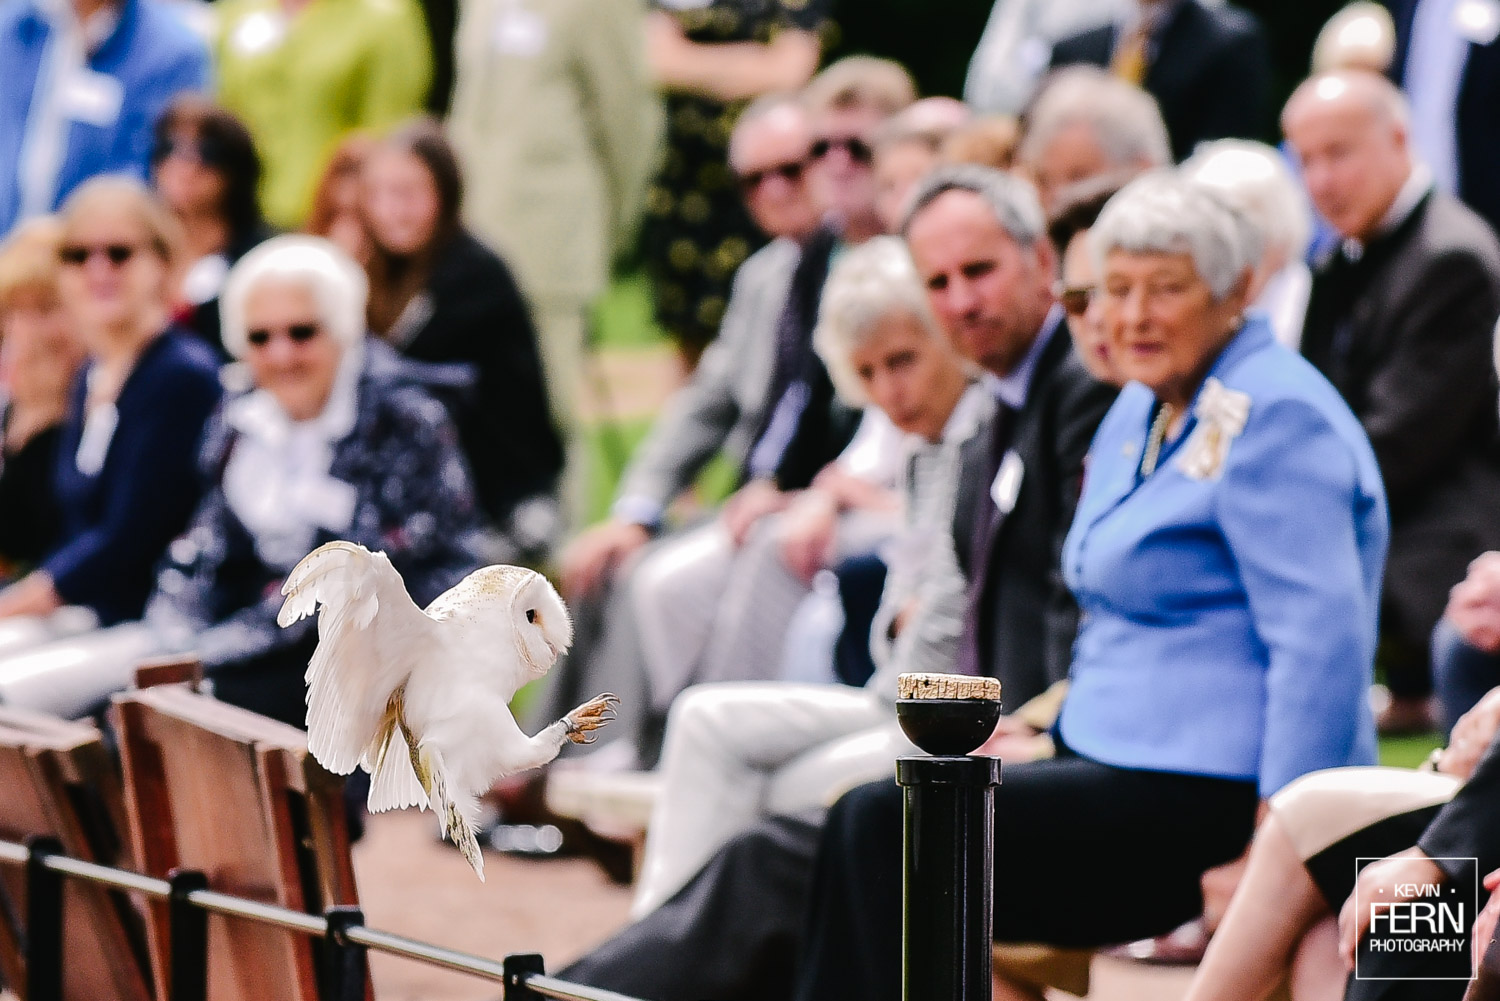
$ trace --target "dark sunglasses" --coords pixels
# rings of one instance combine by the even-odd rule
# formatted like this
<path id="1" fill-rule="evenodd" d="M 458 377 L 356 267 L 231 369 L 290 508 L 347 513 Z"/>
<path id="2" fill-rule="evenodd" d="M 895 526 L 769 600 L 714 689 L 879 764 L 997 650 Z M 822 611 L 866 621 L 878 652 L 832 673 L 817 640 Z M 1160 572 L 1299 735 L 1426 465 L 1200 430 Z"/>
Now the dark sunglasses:
<path id="1" fill-rule="evenodd" d="M 318 335 L 320 328 L 317 323 L 300 323 L 289 325 L 283 328 L 287 336 L 293 343 L 302 344 L 309 342 Z M 269 328 L 257 328 L 247 332 L 246 339 L 249 345 L 256 348 L 262 348 L 270 343 L 274 330 Z"/>
<path id="2" fill-rule="evenodd" d="M 1058 283 L 1054 290 L 1057 298 L 1068 316 L 1077 318 L 1082 316 L 1089 307 L 1094 290 L 1094 286 L 1083 286 L 1069 287 Z"/>
<path id="3" fill-rule="evenodd" d="M 59 259 L 65 266 L 82 266 L 93 256 L 102 255 L 115 267 L 124 266 L 140 249 L 139 245 L 112 243 L 92 246 L 82 245 L 66 245 L 59 249 Z"/>
<path id="4" fill-rule="evenodd" d="M 175 156 L 199 165 L 214 167 L 223 166 L 224 157 L 220 144 L 206 138 L 194 139 L 184 139 L 169 137 L 164 137 L 157 140 L 152 149 L 151 160 L 152 164 L 159 164 L 170 157 Z"/>
<path id="5" fill-rule="evenodd" d="M 806 165 L 805 161 L 789 161 L 759 169 L 738 174 L 739 184 L 746 194 L 754 193 L 766 181 L 774 176 L 778 176 L 790 184 L 796 184 L 801 180 Z"/>
<path id="6" fill-rule="evenodd" d="M 843 149 L 855 163 L 867 166 L 873 163 L 874 153 L 872 147 L 861 138 L 853 136 L 844 136 L 840 137 L 825 137 L 817 139 L 810 148 L 812 159 L 822 159 L 835 149 Z"/>

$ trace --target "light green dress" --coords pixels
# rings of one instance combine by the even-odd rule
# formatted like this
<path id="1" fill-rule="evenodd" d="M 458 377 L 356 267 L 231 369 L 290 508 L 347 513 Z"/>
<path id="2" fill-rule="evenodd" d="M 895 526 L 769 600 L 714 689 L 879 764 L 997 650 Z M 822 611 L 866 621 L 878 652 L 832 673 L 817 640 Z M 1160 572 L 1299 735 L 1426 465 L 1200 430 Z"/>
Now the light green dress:
<path id="1" fill-rule="evenodd" d="M 220 103 L 243 118 L 253 135 L 265 167 L 260 193 L 266 217 L 278 228 L 299 228 L 308 214 L 319 175 L 336 144 L 352 131 L 383 129 L 420 111 L 431 81 L 432 59 L 424 16 L 414 0 L 313 0 L 297 13 L 288 16 L 280 0 L 222 0 L 218 3 L 215 45 Z"/>

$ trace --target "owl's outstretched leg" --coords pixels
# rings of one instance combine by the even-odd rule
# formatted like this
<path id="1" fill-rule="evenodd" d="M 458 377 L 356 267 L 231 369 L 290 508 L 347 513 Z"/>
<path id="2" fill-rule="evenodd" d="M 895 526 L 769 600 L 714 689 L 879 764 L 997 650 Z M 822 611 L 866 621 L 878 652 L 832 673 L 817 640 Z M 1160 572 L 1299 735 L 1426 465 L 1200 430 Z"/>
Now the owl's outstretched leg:
<path id="1" fill-rule="evenodd" d="M 480 879 L 484 881 L 483 858 L 473 826 L 449 793 L 440 754 L 435 749 L 419 746 L 408 734 L 407 741 L 413 767 L 419 782 L 427 793 L 429 802 L 438 819 L 441 835 L 447 838 L 458 848 Z"/>

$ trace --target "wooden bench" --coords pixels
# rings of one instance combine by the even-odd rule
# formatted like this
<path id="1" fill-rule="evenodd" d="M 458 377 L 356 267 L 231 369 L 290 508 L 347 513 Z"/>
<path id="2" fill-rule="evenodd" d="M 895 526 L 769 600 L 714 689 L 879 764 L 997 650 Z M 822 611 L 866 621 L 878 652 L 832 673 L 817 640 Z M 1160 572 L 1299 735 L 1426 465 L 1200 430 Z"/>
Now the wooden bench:
<path id="1" fill-rule="evenodd" d="M 134 854 L 127 837 L 120 779 L 98 730 L 89 722 L 70 722 L 18 710 L 0 708 L 0 836 L 11 841 L 41 836 L 57 838 L 66 853 L 78 859 L 134 869 Z M 150 1001 L 144 926 L 138 906 L 121 893 L 71 879 L 64 883 L 65 940 L 64 996 L 72 1001 L 91 1001 L 106 998 L 122 1001 Z M 24 937 L 26 897 L 22 870 L 0 866 L 0 976 L 25 998 Z"/>

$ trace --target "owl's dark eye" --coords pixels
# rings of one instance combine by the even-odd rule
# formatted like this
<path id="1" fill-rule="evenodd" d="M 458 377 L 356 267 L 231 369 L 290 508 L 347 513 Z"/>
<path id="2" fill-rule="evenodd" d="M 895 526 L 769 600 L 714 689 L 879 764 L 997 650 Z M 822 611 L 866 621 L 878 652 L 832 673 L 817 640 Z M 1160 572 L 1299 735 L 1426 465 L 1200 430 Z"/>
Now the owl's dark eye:
<path id="1" fill-rule="evenodd" d="M 525 612 L 528 623 L 535 623 L 537 615 L 536 609 L 529 609 Z"/>

